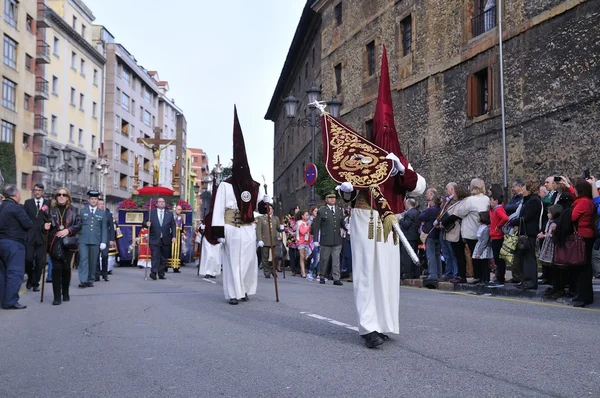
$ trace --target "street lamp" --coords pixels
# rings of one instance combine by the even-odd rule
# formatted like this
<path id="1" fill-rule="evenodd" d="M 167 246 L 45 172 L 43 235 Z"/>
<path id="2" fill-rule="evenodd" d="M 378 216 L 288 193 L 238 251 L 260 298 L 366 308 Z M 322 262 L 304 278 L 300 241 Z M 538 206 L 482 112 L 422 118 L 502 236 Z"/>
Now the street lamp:
<path id="1" fill-rule="evenodd" d="M 58 156 L 54 152 L 48 155 L 47 154 L 49 169 L 50 167 L 51 172 L 58 171 L 64 173 L 64 187 L 66 187 L 68 178 L 68 172 L 76 172 L 76 174 L 80 174 L 84 167 L 84 163 L 86 158 L 84 155 L 78 153 L 75 156 L 76 163 L 76 167 L 73 167 L 70 163 L 72 159 L 72 150 L 68 148 L 63 148 L 62 150 L 64 163 L 57 167 L 57 160 Z"/>
<path id="2" fill-rule="evenodd" d="M 329 113 L 334 117 L 339 119 L 342 102 L 337 99 L 338 98 L 334 96 L 327 104 L 329 108 Z"/>

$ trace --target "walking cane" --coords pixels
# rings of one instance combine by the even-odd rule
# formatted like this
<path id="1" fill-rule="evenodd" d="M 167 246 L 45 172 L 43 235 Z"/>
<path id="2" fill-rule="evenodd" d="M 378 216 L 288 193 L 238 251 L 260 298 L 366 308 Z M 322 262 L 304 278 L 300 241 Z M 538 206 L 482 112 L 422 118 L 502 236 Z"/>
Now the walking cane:
<path id="1" fill-rule="evenodd" d="M 275 255 L 273 238 L 272 233 L 272 228 L 270 212 L 268 206 L 271 206 L 271 204 L 266 204 L 266 214 L 268 226 L 270 243 L 270 247 L 272 260 L 272 265 L 274 268 L 274 272 L 272 272 L 274 276 L 274 282 L 276 298 L 276 302 L 279 302 L 278 283 L 277 278 L 278 278 L 276 266 L 275 261 Z M 265 180 L 264 188 L 266 196 L 267 194 L 267 185 Z M 265 179 L 263 174 L 263 181 Z"/>
<path id="2" fill-rule="evenodd" d="M 46 239 L 45 252 L 46 250 L 45 257 L 45 261 L 43 267 L 42 280 L 41 295 L 40 302 L 43 303 L 45 286 L 46 274 L 46 268 L 48 260 L 48 230 L 46 230 L 45 235 Z"/>
<path id="3" fill-rule="evenodd" d="M 282 241 L 281 246 L 282 250 L 282 254 L 281 258 L 282 266 L 282 271 L 283 277 L 285 280 L 285 258 L 284 254 L 285 250 L 285 246 L 283 243 L 283 238 Z M 278 205 L 279 213 L 279 217 L 280 223 L 282 223 L 283 225 L 282 210 L 282 205 L 280 201 L 279 201 Z M 283 230 L 281 233 L 283 234 Z"/>
<path id="4" fill-rule="evenodd" d="M 146 226 L 148 230 L 147 245 L 147 252 L 149 252 L 150 246 L 149 247 L 150 235 L 150 226 L 145 225 L 145 228 Z M 147 264 L 147 259 L 144 267 L 145 271 L 145 275 L 144 280 L 148 281 L 148 272 L 147 274 L 148 267 L 146 266 Z M 150 222 L 151 214 L 151 209 L 152 211 L 151 204 L 151 200 L 149 206 L 148 218 L 148 222 Z M 144 227 L 143 225 L 142 229 Z"/>

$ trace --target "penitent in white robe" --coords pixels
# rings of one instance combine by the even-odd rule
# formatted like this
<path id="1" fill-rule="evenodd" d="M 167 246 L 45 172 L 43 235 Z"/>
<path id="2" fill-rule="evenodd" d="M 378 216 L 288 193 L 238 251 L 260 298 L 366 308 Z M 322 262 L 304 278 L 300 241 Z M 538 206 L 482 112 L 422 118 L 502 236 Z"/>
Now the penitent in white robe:
<path id="1" fill-rule="evenodd" d="M 368 228 L 371 210 L 354 208 L 352 212 L 349 231 L 352 238 L 351 248 L 353 269 L 353 286 L 358 317 L 359 334 L 364 335 L 376 331 L 382 333 L 392 333 L 399 334 L 399 306 L 400 284 L 400 254 L 399 247 L 394 244 L 393 231 L 389 234 L 387 242 L 384 241 L 382 232 L 381 242 L 377 242 L 376 238 L 368 240 Z M 410 192 L 409 196 L 421 195 L 426 185 L 424 178 L 420 176 L 415 191 Z M 376 233 L 379 216 L 378 212 L 373 210 L 374 232 Z"/>
<path id="2" fill-rule="evenodd" d="M 199 270 L 199 275 L 203 276 L 207 275 L 216 276 L 221 274 L 221 266 L 223 262 L 223 251 L 222 244 L 213 245 L 208 242 L 204 236 L 202 242 L 201 258 L 201 262 Z"/>
<path id="3" fill-rule="evenodd" d="M 256 253 L 256 233 L 254 223 L 246 226 L 236 227 L 225 223 L 225 209 L 238 209 L 237 202 L 232 185 L 226 182 L 221 182 L 218 187 L 215 199 L 212 220 L 212 227 L 224 227 L 225 239 L 223 246 L 223 283 L 225 299 L 241 299 L 248 295 L 254 295 L 257 289 L 258 271 L 258 261 Z M 258 197 L 249 199 L 258 202 Z"/>

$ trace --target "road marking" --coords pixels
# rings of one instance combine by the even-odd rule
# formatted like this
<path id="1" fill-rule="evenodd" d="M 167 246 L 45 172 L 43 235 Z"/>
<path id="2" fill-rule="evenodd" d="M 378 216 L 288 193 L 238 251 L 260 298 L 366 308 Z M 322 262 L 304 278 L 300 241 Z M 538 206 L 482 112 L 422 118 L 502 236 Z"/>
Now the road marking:
<path id="1" fill-rule="evenodd" d="M 334 325 L 344 327 L 344 328 L 358 332 L 358 327 L 354 326 L 332 319 L 316 314 L 308 312 L 301 312 L 299 313 L 316 319 L 325 321 Z"/>
<path id="2" fill-rule="evenodd" d="M 581 310 L 595 312 L 600 312 L 600 309 L 588 308 L 582 308 L 574 307 L 563 304 L 542 302 L 534 301 L 530 299 L 521 299 L 505 297 L 491 296 L 486 296 L 480 295 L 464 292 L 448 291 L 432 289 L 425 289 L 416 287 L 402 286 L 405 288 L 414 290 L 425 291 L 435 293 L 442 293 L 451 294 L 470 297 L 474 297 L 497 300 L 521 303 L 545 306 L 560 308 L 564 309 Z"/>

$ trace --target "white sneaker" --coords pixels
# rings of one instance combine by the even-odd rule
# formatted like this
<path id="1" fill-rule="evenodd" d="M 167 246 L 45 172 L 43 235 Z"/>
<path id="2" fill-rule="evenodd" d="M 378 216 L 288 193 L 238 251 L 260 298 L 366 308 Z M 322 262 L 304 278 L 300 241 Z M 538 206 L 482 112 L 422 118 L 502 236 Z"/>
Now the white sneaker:
<path id="1" fill-rule="evenodd" d="M 312 281 L 314 280 L 314 278 L 312 274 L 310 273 L 309 273 L 306 278 L 307 280 Z"/>

